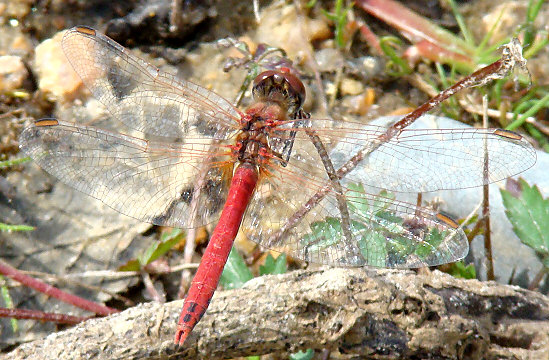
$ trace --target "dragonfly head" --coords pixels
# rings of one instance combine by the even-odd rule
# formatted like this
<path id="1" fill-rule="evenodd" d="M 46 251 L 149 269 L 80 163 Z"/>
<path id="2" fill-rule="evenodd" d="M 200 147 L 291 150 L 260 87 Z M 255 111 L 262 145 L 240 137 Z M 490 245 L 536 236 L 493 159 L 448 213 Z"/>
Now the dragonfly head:
<path id="1" fill-rule="evenodd" d="M 262 101 L 268 101 L 275 102 L 286 109 L 289 114 L 293 114 L 300 109 L 305 98 L 305 88 L 302 82 L 285 68 L 278 70 L 268 70 L 261 73 L 254 79 L 252 92 L 254 99 Z"/>

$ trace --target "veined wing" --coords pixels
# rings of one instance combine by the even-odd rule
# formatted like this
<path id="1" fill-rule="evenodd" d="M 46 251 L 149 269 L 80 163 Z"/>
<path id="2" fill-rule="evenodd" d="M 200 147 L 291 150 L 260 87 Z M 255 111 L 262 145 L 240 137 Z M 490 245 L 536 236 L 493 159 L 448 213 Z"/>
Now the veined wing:
<path id="1" fill-rule="evenodd" d="M 94 96 L 104 105 L 114 118 L 130 128 L 146 134 L 173 139 L 183 139 L 191 132 L 197 132 L 207 137 L 223 140 L 238 127 L 239 112 L 224 98 L 204 88 L 190 82 L 184 81 L 164 72 L 133 55 L 120 44 L 90 28 L 84 27 L 76 27 L 67 31 L 62 40 L 62 47 L 70 63 Z"/>
<path id="2" fill-rule="evenodd" d="M 249 215 L 242 228 L 250 229 L 248 235 L 263 246 L 288 253 L 304 260 L 327 264 L 356 266 L 367 265 L 386 267 L 414 267 L 436 265 L 458 260 L 466 255 L 468 247 L 466 237 L 453 220 L 443 214 L 395 200 L 387 192 L 373 193 L 368 187 L 397 191 L 418 192 L 472 187 L 503 179 L 524 171 L 535 163 L 535 152 L 531 145 L 517 134 L 496 129 L 450 129 L 430 130 L 406 129 L 393 138 L 383 138 L 386 128 L 345 122 L 335 130 L 331 120 L 311 120 L 310 124 L 328 150 L 335 169 L 341 178 L 339 187 L 330 181 L 318 152 L 302 128 L 297 132 L 294 148 L 287 167 L 270 166 L 250 205 Z M 343 172 L 342 167 L 358 155 L 363 158 Z"/>
<path id="3" fill-rule="evenodd" d="M 311 125 L 325 143 L 330 145 L 330 157 L 336 169 L 340 168 L 361 151 L 364 157 L 342 178 L 342 183 L 361 183 L 365 185 L 397 192 L 425 192 L 475 187 L 502 180 L 520 173 L 533 166 L 536 161 L 536 155 L 532 145 L 518 134 L 500 129 L 480 129 L 470 128 L 448 129 L 404 129 L 397 135 L 387 140 L 381 138 L 386 131 L 383 127 L 346 122 L 341 123 L 337 129 L 330 129 L 327 123 L 331 120 L 313 120 Z"/>
<path id="4" fill-rule="evenodd" d="M 445 215 L 396 200 L 386 193 L 374 194 L 367 192 L 361 183 L 346 183 L 346 187 L 339 189 L 330 182 L 316 149 L 309 142 L 297 148 L 286 167 L 268 165 L 249 207 L 242 228 L 250 238 L 264 247 L 287 253 L 297 258 L 317 263 L 345 266 L 361 266 L 365 265 L 398 268 L 409 268 L 436 265 L 459 260 L 467 254 L 468 243 L 464 233 L 455 222 Z M 309 157 L 311 161 L 301 160 Z"/>
<path id="5" fill-rule="evenodd" d="M 224 165 L 225 155 L 222 148 L 216 147 L 217 151 L 211 150 L 212 146 L 203 139 L 195 140 L 187 138 L 185 144 L 167 144 L 149 141 L 125 135 L 110 132 L 95 128 L 55 120 L 45 119 L 37 122 L 23 131 L 20 138 L 21 151 L 32 157 L 45 170 L 70 186 L 100 200 L 117 211 L 134 218 L 154 224 L 185 228 L 202 225 L 216 220 L 226 198 L 231 172 Z M 191 223 L 190 208 L 194 198 L 198 210 L 195 222 Z"/>

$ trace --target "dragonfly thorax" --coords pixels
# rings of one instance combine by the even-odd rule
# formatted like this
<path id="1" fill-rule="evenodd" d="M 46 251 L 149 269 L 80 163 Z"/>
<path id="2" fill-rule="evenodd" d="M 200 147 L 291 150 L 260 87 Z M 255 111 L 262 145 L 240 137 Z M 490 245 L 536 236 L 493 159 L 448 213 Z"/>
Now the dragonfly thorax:
<path id="1" fill-rule="evenodd" d="M 284 110 L 276 104 L 270 103 L 256 103 L 249 108 L 246 113 L 247 116 L 243 119 L 242 126 L 236 138 L 236 143 L 233 149 L 233 153 L 240 163 L 244 162 L 259 165 L 267 160 L 277 156 L 271 149 L 269 142 L 269 137 L 272 133 L 272 131 L 280 122 L 286 119 Z"/>

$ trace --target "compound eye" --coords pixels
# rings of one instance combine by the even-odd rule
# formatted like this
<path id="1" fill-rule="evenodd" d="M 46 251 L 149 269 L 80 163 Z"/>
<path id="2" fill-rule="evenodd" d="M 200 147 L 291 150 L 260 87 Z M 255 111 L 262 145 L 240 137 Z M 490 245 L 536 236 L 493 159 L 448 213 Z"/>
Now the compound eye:
<path id="1" fill-rule="evenodd" d="M 267 70 L 257 75 L 253 82 L 253 88 L 254 88 L 265 81 L 267 79 L 273 76 L 278 73 L 279 72 L 277 72 L 273 70 Z"/>
<path id="2" fill-rule="evenodd" d="M 284 78 L 288 85 L 291 90 L 291 92 L 300 98 L 300 106 L 302 105 L 303 101 L 305 98 L 306 93 L 305 88 L 301 80 L 296 76 L 291 73 L 287 72 L 282 72 L 281 74 Z"/>
<path id="3" fill-rule="evenodd" d="M 286 68 L 282 68 L 281 70 L 268 70 L 261 73 L 254 79 L 253 86 L 253 94 L 255 99 L 266 99 L 279 102 L 284 102 L 287 108 L 289 113 L 293 113 L 300 109 L 305 98 L 306 93 L 305 88 L 302 82 Z"/>

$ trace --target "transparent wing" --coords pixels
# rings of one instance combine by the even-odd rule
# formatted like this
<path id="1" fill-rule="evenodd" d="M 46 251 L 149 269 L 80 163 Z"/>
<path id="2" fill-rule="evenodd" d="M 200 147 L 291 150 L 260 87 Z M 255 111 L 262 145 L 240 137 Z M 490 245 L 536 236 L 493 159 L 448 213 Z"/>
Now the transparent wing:
<path id="1" fill-rule="evenodd" d="M 114 133 L 95 128 L 53 120 L 40 120 L 23 131 L 20 138 L 20 146 L 22 151 L 33 158 L 44 170 L 60 179 L 64 183 L 98 199 L 114 209 L 124 214 L 149 223 L 184 228 L 206 224 L 216 220 L 226 198 L 231 172 L 223 166 L 225 160 L 223 152 L 210 151 L 211 145 L 203 140 L 195 141 L 188 138 L 185 144 L 165 144 Z M 197 208 L 196 220 L 191 219 L 191 203 Z"/>
<path id="2" fill-rule="evenodd" d="M 478 129 L 472 128 L 450 129 L 404 129 L 396 136 L 387 140 L 383 136 L 387 130 L 382 127 L 344 122 L 335 130 L 326 124 L 329 120 L 313 120 L 311 126 L 330 147 L 330 157 L 336 169 L 340 168 L 361 151 L 363 158 L 345 177 L 345 181 L 357 183 L 398 192 L 425 192 L 468 188 L 498 181 L 522 172 L 533 166 L 536 161 L 536 154 L 531 144 L 519 135 L 502 129 Z"/>
<path id="3" fill-rule="evenodd" d="M 443 214 L 439 214 L 407 203 L 397 201 L 383 194 L 375 195 L 364 192 L 358 184 L 354 191 L 348 191 L 344 197 L 349 213 L 348 222 L 348 236 L 343 229 L 344 225 L 336 197 L 336 193 L 332 191 L 317 202 L 312 209 L 303 214 L 303 203 L 293 200 L 297 197 L 301 198 L 304 194 L 315 195 L 296 186 L 290 199 L 282 199 L 275 195 L 269 200 L 279 207 L 250 207 L 250 215 L 242 226 L 249 237 L 264 247 L 287 253 L 296 258 L 316 263 L 343 266 L 368 266 L 399 268 L 411 268 L 437 265 L 456 261 L 466 256 L 468 249 L 468 243 L 465 235 L 455 222 Z M 279 191 L 278 186 L 270 181 L 262 185 L 262 191 Z M 279 216 L 284 211 L 293 215 L 287 216 Z"/>
<path id="4" fill-rule="evenodd" d="M 464 257 L 468 249 L 467 239 L 456 223 L 446 215 L 395 200 L 393 195 L 382 190 L 375 194 L 369 187 L 399 191 L 417 192 L 470 187 L 499 180 L 526 170 L 535 162 L 535 152 L 529 143 L 515 134 L 493 129 L 405 130 L 393 139 L 383 140 L 384 128 L 347 123 L 343 125 L 347 131 L 333 130 L 333 124 L 319 124 L 320 120 L 312 120 L 311 124 L 329 150 L 336 171 L 363 151 L 364 157 L 346 170 L 339 187 L 330 182 L 322 161 L 308 136 L 301 131 L 296 135 L 295 147 L 287 167 L 271 166 L 255 193 L 243 228 L 253 240 L 268 248 L 286 252 L 300 259 L 326 264 L 351 266 L 410 267 L 429 266 L 455 261 Z"/>
<path id="5" fill-rule="evenodd" d="M 85 27 L 74 27 L 65 34 L 62 41 L 62 47 L 70 63 L 94 96 L 105 106 L 115 119 L 132 129 L 158 137 L 166 137 L 172 139 L 183 139 L 191 132 L 195 130 L 205 136 L 217 139 L 224 139 L 238 127 L 239 113 L 228 101 L 212 92 L 190 82 L 180 80 L 169 74 L 160 71 L 155 67 L 133 55 L 118 43 L 92 29 Z"/>

